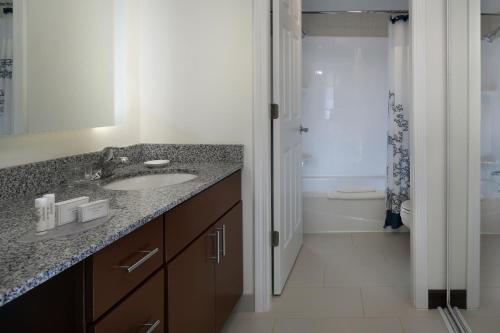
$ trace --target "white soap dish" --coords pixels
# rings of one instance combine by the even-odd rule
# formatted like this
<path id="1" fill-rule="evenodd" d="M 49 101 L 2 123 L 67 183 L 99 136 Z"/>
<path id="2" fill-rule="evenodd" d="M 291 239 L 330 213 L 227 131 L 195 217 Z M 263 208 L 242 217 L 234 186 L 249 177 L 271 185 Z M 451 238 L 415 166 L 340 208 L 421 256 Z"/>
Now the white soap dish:
<path id="1" fill-rule="evenodd" d="M 150 160 L 152 161 L 148 161 L 144 162 L 144 165 L 149 168 L 159 168 L 167 166 L 170 162 L 170 160 Z"/>

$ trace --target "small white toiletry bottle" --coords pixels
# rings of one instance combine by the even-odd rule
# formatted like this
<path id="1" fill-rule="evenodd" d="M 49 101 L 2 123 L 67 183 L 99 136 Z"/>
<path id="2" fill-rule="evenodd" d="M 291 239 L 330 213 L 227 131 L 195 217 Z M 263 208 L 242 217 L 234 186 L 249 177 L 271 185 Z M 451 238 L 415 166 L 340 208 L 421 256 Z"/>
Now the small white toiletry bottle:
<path id="1" fill-rule="evenodd" d="M 47 223 L 48 199 L 46 198 L 37 198 L 35 201 L 35 207 L 37 212 L 37 216 L 36 233 L 38 234 L 42 234 L 46 233 L 47 227 Z"/>
<path id="2" fill-rule="evenodd" d="M 49 230 L 54 229 L 56 225 L 55 202 L 55 194 L 47 194 L 42 197 L 45 198 L 48 200 L 48 209 L 47 214 L 48 218 L 47 223 L 47 230 Z"/>

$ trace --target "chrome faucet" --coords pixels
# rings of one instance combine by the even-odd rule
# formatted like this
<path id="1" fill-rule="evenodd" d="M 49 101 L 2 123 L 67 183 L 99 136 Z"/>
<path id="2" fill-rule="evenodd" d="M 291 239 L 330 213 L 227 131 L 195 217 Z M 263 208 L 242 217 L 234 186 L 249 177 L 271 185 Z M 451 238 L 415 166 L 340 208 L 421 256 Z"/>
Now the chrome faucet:
<path id="1" fill-rule="evenodd" d="M 100 178 L 106 178 L 112 176 L 115 168 L 120 164 L 128 164 L 129 162 L 128 157 L 114 157 L 114 148 L 110 147 L 103 148 L 103 150 L 99 161 L 97 167 L 101 170 L 100 174 Z"/>

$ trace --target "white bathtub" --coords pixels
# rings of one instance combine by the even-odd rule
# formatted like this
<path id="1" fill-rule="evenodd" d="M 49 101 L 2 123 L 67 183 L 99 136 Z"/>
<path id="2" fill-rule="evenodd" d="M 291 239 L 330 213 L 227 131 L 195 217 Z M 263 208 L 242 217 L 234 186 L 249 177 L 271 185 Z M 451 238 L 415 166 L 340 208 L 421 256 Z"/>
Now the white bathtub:
<path id="1" fill-rule="evenodd" d="M 491 180 L 485 180 L 481 182 L 481 232 L 485 234 L 500 234 L 500 185 L 495 182 Z"/>
<path id="2" fill-rule="evenodd" d="M 303 177 L 304 213 L 304 233 L 354 232 L 377 232 L 386 231 L 383 228 L 386 214 L 385 203 L 385 177 Z M 346 197 L 341 195 L 334 199 L 328 198 L 328 193 L 333 193 L 341 187 L 373 187 L 377 189 L 377 193 L 372 193 L 367 200 L 367 193 L 355 194 L 350 194 Z"/>

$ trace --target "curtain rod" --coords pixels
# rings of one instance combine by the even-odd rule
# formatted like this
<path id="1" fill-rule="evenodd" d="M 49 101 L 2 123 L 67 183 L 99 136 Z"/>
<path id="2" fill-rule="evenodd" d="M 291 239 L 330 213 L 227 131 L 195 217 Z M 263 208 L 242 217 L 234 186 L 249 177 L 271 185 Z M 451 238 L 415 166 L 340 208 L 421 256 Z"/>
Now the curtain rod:
<path id="1" fill-rule="evenodd" d="M 364 10 L 356 11 L 352 10 L 354 11 L 302 11 L 302 14 L 332 14 L 353 13 L 375 13 L 386 14 L 405 14 L 410 12 L 407 10 L 384 10 L 386 11 L 378 10 Z M 481 13 L 482 16 L 500 16 L 500 13 Z"/>
<path id="2" fill-rule="evenodd" d="M 303 11 L 302 14 L 336 14 L 351 13 L 356 14 L 360 13 L 369 14 L 378 14 L 376 13 L 383 14 L 407 14 L 410 12 L 407 10 L 363 10 L 355 11 L 357 10 L 353 10 L 351 11 Z"/>

